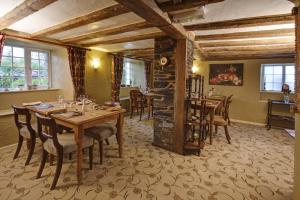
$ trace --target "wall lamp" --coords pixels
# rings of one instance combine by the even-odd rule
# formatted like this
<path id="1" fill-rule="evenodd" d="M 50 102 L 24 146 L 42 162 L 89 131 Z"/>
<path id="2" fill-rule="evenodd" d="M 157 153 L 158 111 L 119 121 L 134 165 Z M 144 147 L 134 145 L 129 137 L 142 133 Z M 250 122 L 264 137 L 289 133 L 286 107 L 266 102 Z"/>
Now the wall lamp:
<path id="1" fill-rule="evenodd" d="M 96 71 L 100 66 L 100 59 L 98 58 L 94 58 L 93 60 L 92 58 L 91 65 Z"/>
<path id="2" fill-rule="evenodd" d="M 199 67 L 194 65 L 192 68 L 192 73 L 197 73 L 199 71 Z"/>

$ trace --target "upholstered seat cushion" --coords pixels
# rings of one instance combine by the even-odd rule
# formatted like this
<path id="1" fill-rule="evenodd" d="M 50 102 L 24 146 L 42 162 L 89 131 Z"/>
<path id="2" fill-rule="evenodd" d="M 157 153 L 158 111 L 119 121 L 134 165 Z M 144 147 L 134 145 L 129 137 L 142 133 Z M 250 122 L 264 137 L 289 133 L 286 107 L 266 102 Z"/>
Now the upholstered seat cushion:
<path id="1" fill-rule="evenodd" d="M 74 135 L 75 134 L 71 133 L 66 132 L 68 133 L 58 134 L 57 136 L 59 144 L 63 147 L 63 152 L 66 153 L 70 153 L 76 151 L 77 149 L 76 141 L 75 140 Z M 44 149 L 51 154 L 57 155 L 57 152 L 52 139 L 48 139 L 43 145 Z M 86 136 L 83 136 L 83 143 L 82 148 L 85 148 L 90 146 L 93 145 L 93 139 L 90 138 Z"/>
<path id="2" fill-rule="evenodd" d="M 30 138 L 30 133 L 27 127 L 28 126 L 23 126 L 20 130 L 20 135 L 24 137 L 25 138 L 30 139 L 31 137 Z M 37 123 L 32 123 L 31 125 L 34 131 L 35 131 L 35 135 L 37 136 Z"/>
<path id="3" fill-rule="evenodd" d="M 105 124 L 98 125 L 87 129 L 85 130 L 85 134 L 88 136 L 98 140 L 104 140 L 117 133 L 117 129 L 115 125 L 109 123 L 105 123 Z"/>
<path id="4" fill-rule="evenodd" d="M 223 126 L 228 125 L 228 121 L 223 118 L 223 116 L 219 116 L 217 114 L 214 118 L 214 123 L 213 121 L 214 125 Z"/>

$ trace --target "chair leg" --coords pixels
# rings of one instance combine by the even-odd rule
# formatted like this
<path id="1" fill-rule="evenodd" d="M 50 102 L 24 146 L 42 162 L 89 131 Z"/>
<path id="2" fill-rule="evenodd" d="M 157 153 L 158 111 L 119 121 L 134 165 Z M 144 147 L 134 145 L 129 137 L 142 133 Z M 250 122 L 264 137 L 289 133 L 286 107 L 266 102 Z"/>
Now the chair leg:
<path id="1" fill-rule="evenodd" d="M 133 107 L 131 107 L 130 118 L 131 120 L 132 118 L 132 116 L 134 111 Z"/>
<path id="2" fill-rule="evenodd" d="M 22 146 L 23 140 L 23 138 L 20 134 L 19 137 L 17 148 L 15 153 L 13 159 L 16 159 L 18 156 Z"/>
<path id="3" fill-rule="evenodd" d="M 56 170 L 54 178 L 50 189 L 52 190 L 55 189 L 57 182 L 61 172 L 63 161 L 63 151 L 59 152 L 58 151 L 57 159 Z"/>
<path id="4" fill-rule="evenodd" d="M 99 148 L 100 160 L 100 164 L 104 163 L 103 162 L 103 141 L 101 140 L 97 141 L 99 142 Z"/>
<path id="5" fill-rule="evenodd" d="M 72 160 L 72 153 L 69 153 L 69 160 Z"/>
<path id="6" fill-rule="evenodd" d="M 89 164 L 90 166 L 89 165 L 90 170 L 92 170 L 93 164 L 93 146 L 90 146 L 89 149 Z"/>
<path id="7" fill-rule="evenodd" d="M 37 179 L 41 177 L 45 164 L 48 156 L 48 152 L 43 149 L 41 162 L 40 165 L 38 172 L 36 177 Z"/>
<path id="8" fill-rule="evenodd" d="M 226 137 L 229 144 L 231 144 L 231 140 L 230 142 L 231 139 L 229 134 L 227 124 L 225 127 L 224 125 L 225 133 Z"/>
<path id="9" fill-rule="evenodd" d="M 107 145 L 110 145 L 109 140 L 107 138 L 105 141 Z"/>
<path id="10" fill-rule="evenodd" d="M 29 141 L 31 142 L 29 151 L 27 159 L 25 163 L 25 165 L 28 165 L 31 159 L 34 152 L 36 140 L 36 138 L 33 138 Z"/>

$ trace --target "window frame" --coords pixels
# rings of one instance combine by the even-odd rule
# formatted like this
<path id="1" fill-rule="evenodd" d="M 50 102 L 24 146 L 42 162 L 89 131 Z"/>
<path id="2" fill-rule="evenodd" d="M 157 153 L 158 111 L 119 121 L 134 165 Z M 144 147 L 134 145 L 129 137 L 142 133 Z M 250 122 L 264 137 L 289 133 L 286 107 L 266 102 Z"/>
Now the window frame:
<path id="1" fill-rule="evenodd" d="M 37 89 L 51 89 L 52 87 L 52 74 L 51 51 L 46 49 L 33 47 L 24 45 L 25 46 L 21 45 L 15 44 L 8 42 L 9 43 L 5 43 L 4 46 L 10 46 L 13 50 L 14 46 L 16 48 L 23 48 L 24 50 L 24 76 L 25 80 L 24 87 L 23 91 L 30 90 L 25 86 L 32 85 L 32 80 L 31 57 L 31 52 L 33 51 L 40 52 L 44 52 L 48 54 L 48 58 L 47 62 L 48 66 L 47 72 L 48 70 L 48 84 L 47 86 L 43 86 L 37 85 Z M 18 91 L 18 88 L 8 88 L 8 91 Z M 0 88 L 0 92 L 6 92 L 5 89 L 6 88 Z M 12 69 L 13 67 L 13 51 L 12 53 Z"/>
<path id="2" fill-rule="evenodd" d="M 261 64 L 260 77 L 260 92 L 264 92 L 277 93 L 282 93 L 282 91 L 272 90 L 265 90 L 264 87 L 265 80 L 264 82 L 265 72 L 265 66 L 281 66 L 283 67 L 282 72 L 282 84 L 284 84 L 286 79 L 285 77 L 286 73 L 286 66 L 288 66 L 293 65 L 295 68 L 295 74 L 296 72 L 296 67 L 295 63 L 264 63 L 266 64 Z M 293 91 L 290 87 L 291 93 L 294 93 L 296 89 L 296 88 L 293 88 Z M 296 81 L 295 83 L 295 87 L 296 87 Z"/>

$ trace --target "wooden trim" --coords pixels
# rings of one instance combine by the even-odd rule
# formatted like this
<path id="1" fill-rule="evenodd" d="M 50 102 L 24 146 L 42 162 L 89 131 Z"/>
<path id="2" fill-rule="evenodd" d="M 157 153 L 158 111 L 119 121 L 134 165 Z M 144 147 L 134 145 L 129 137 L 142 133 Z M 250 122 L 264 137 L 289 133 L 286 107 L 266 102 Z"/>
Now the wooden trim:
<path id="1" fill-rule="evenodd" d="M 249 51 L 265 51 L 272 50 L 291 51 L 295 51 L 295 45 L 291 45 L 287 44 L 288 45 L 282 44 L 284 45 L 262 45 L 244 46 L 240 46 L 234 47 L 236 46 L 230 47 L 225 47 L 207 48 L 203 48 L 203 52 L 207 53 L 216 52 L 226 52 L 242 51 L 240 52 Z"/>
<path id="2" fill-rule="evenodd" d="M 214 42 L 198 43 L 201 48 L 206 47 L 213 47 L 230 46 L 244 46 L 263 45 L 281 45 L 279 44 L 285 45 L 283 44 L 289 45 L 293 45 L 295 44 L 295 40 L 292 36 L 291 38 L 287 38 L 279 39 L 278 38 L 262 40 L 251 40 L 233 41 L 224 41 Z"/>
<path id="3" fill-rule="evenodd" d="M 135 23 L 127 25 L 117 27 L 103 30 L 97 31 L 90 33 L 85 34 L 78 36 L 67 38 L 66 38 L 61 41 L 66 42 L 78 42 L 84 40 L 85 40 L 107 36 L 114 35 L 137 30 L 142 29 L 153 27 L 150 23 L 146 22 L 137 22 L 139 23 Z"/>
<path id="4" fill-rule="evenodd" d="M 232 60 L 237 60 L 254 59 L 265 59 L 282 58 L 295 58 L 295 53 L 284 53 L 282 54 L 270 54 L 266 55 L 262 54 L 257 54 L 241 55 L 207 55 L 205 59 L 207 61 L 215 61 Z"/>
<path id="5" fill-rule="evenodd" d="M 171 36 L 172 38 L 179 39 L 190 38 L 188 39 L 194 40 L 194 34 L 190 32 L 190 33 L 185 30 L 182 25 L 178 24 L 173 24 L 167 14 L 162 12 L 157 6 L 157 5 L 154 0 L 114 0 L 121 4 L 125 6 L 139 16 L 143 18 L 148 22 L 152 24 L 160 29 L 166 33 L 166 34 Z"/>
<path id="6" fill-rule="evenodd" d="M 32 34 L 32 36 L 36 37 L 37 36 L 48 35 L 56 33 L 61 32 L 81 26 L 95 22 L 108 18 L 120 15 L 126 13 L 130 12 L 127 8 L 122 5 L 117 4 L 100 10 L 95 11 L 86 15 L 75 18 L 53 26 L 39 31 Z"/>
<path id="7" fill-rule="evenodd" d="M 182 10 L 191 9 L 197 7 L 204 6 L 208 4 L 216 3 L 224 1 L 225 0 L 186 0 L 180 3 L 174 4 L 174 2 L 170 1 L 165 2 L 158 4 L 158 5 L 163 12 L 172 12 Z"/>
<path id="8" fill-rule="evenodd" d="M 84 43 L 83 46 L 88 47 L 92 46 L 101 45 L 113 44 L 129 42 L 142 40 L 151 39 L 158 37 L 165 36 L 166 34 L 162 32 L 155 32 L 153 33 L 149 33 L 141 35 L 134 36 L 130 36 L 116 39 L 108 40 L 98 41 L 96 42 Z"/>
<path id="9" fill-rule="evenodd" d="M 26 0 L 12 10 L 10 11 L 0 18 L 0 30 L 2 30 L 8 27 L 18 21 L 32 14 L 49 5 L 57 1 L 58 0 Z"/>
<path id="10" fill-rule="evenodd" d="M 184 28 L 188 31 L 195 31 L 200 30 L 198 31 L 209 30 L 213 30 L 222 29 L 233 28 L 252 27 L 270 25 L 285 24 L 290 23 L 294 23 L 294 16 L 289 13 L 287 14 L 276 15 L 262 16 L 249 18 L 245 18 L 230 20 L 213 22 L 209 23 L 202 23 L 184 26 Z"/>
<path id="11" fill-rule="evenodd" d="M 235 39 L 255 38 L 274 37 L 291 36 L 295 36 L 295 30 L 294 28 L 291 28 L 287 29 L 280 29 L 270 30 L 258 31 L 242 32 L 228 33 L 224 34 L 204 35 L 197 35 L 195 38 L 196 41 L 207 40 L 216 40 Z"/>

